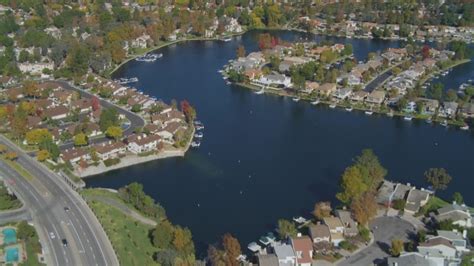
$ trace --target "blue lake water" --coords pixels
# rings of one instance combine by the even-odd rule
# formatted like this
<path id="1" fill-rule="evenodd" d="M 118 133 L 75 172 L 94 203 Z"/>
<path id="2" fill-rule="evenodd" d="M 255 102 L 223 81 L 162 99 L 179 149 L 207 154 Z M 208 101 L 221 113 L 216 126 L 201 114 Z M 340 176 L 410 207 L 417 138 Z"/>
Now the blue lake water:
<path id="1" fill-rule="evenodd" d="M 145 191 L 163 205 L 172 221 L 190 228 L 200 255 L 204 254 L 208 244 L 217 241 L 223 233 L 229 232 L 237 236 L 243 247 L 275 227 L 277 219 L 302 215 L 309 216 L 314 203 L 321 200 L 334 200 L 341 174 L 355 156 L 364 148 L 372 148 L 388 171 L 388 179 L 424 186 L 423 172 L 430 167 L 445 167 L 454 178 L 449 188 L 439 194 L 450 198 L 454 191 L 462 192 L 467 203 L 474 204 L 474 196 L 471 192 L 474 185 L 474 133 L 430 125 L 422 121 L 408 121 L 376 115 L 368 116 L 360 112 L 352 112 L 320 106 L 316 107 L 304 102 L 295 103 L 290 99 L 268 95 L 257 95 L 244 89 L 226 85 L 218 71 L 230 59 L 235 58 L 235 51 L 239 44 L 244 44 L 247 52 L 257 50 L 257 32 L 250 32 L 229 42 L 190 42 L 170 46 L 159 50 L 165 56 L 153 63 L 130 62 L 115 73 L 116 77 L 129 77 L 136 76 L 141 80 L 135 85 L 146 93 L 166 101 L 187 99 L 197 108 L 198 118 L 205 123 L 204 138 L 199 149 L 189 151 L 184 158 L 175 158 L 151 162 L 107 173 L 86 180 L 88 186 L 117 188 L 135 181 L 144 184 Z M 338 42 L 352 42 L 357 60 L 364 60 L 369 52 L 400 46 L 398 42 L 333 38 L 328 38 Z M 445 78 L 448 88 L 466 81 L 474 70 L 474 65 L 470 63 L 460 67 Z M 291 32 L 272 32 L 289 41 L 310 37 L 319 41 L 326 38 Z"/>

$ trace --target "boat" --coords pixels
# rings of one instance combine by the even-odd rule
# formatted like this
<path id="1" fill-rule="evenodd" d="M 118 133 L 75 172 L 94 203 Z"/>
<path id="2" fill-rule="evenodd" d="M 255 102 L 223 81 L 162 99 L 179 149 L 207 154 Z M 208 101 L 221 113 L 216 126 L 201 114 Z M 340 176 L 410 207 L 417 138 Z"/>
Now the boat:
<path id="1" fill-rule="evenodd" d="M 469 130 L 469 127 L 466 123 L 464 126 L 460 127 L 461 130 Z"/>
<path id="2" fill-rule="evenodd" d="M 135 83 L 138 82 L 138 78 L 137 77 L 134 77 L 130 78 L 123 78 L 117 79 L 114 81 L 122 85 L 131 83 Z"/>
<path id="3" fill-rule="evenodd" d="M 312 101 L 311 104 L 313 105 L 317 105 L 321 102 L 318 100 L 314 100 L 316 101 Z"/>
<path id="4" fill-rule="evenodd" d="M 374 113 L 372 112 L 374 111 L 369 110 L 365 111 L 365 114 L 367 115 L 371 115 Z"/>
<path id="5" fill-rule="evenodd" d="M 333 109 L 334 108 L 336 107 L 336 104 L 332 103 L 334 104 L 330 104 L 329 107 Z"/>
<path id="6" fill-rule="evenodd" d="M 194 137 L 197 138 L 203 138 L 203 133 L 202 132 L 198 132 L 194 134 Z"/>
<path id="7" fill-rule="evenodd" d="M 196 125 L 195 128 L 196 130 L 200 130 L 204 129 L 204 126 L 202 125 Z"/>
<path id="8" fill-rule="evenodd" d="M 146 54 L 138 57 L 134 60 L 141 62 L 153 62 L 162 57 L 163 57 L 163 54 L 159 53 L 161 54 Z"/>
<path id="9" fill-rule="evenodd" d="M 201 143 L 200 142 L 196 142 L 194 140 L 191 144 L 191 147 L 199 147 Z"/>
<path id="10" fill-rule="evenodd" d="M 196 125 L 203 125 L 203 123 L 201 121 L 197 120 L 195 120 L 194 123 Z"/>
<path id="11" fill-rule="evenodd" d="M 442 126 L 447 127 L 448 127 L 448 123 L 447 120 L 443 120 L 441 123 Z"/>
<path id="12" fill-rule="evenodd" d="M 410 121 L 414 118 L 411 116 L 405 116 L 404 119 L 406 121 Z"/>
<path id="13" fill-rule="evenodd" d="M 255 94 L 258 94 L 259 95 L 264 93 L 264 88 L 263 88 L 260 90 L 255 92 Z"/>
<path id="14" fill-rule="evenodd" d="M 470 79 L 469 78 L 468 83 L 473 83 L 473 81 L 474 80 Z"/>
<path id="15" fill-rule="evenodd" d="M 432 119 L 428 119 L 427 118 L 426 123 L 431 124 L 432 124 Z"/>
<path id="16" fill-rule="evenodd" d="M 255 253 L 260 251 L 261 250 L 261 246 L 259 245 L 255 242 L 252 242 L 248 244 L 247 248 L 251 251 Z"/>
<path id="17" fill-rule="evenodd" d="M 227 38 L 222 38 L 221 41 L 225 42 L 229 42 L 233 39 L 230 37 L 225 37 Z"/>
<path id="18" fill-rule="evenodd" d="M 294 102 L 299 102 L 300 100 L 300 98 L 298 97 L 296 97 L 292 99 Z"/>
<path id="19" fill-rule="evenodd" d="M 347 107 L 349 108 L 345 108 L 346 111 L 351 112 L 352 112 L 353 108 L 351 107 Z"/>

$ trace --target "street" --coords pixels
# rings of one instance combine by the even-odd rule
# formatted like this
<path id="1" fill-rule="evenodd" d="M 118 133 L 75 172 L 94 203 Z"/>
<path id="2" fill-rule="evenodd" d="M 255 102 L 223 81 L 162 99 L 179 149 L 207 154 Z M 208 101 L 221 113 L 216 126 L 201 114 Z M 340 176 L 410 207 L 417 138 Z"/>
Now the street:
<path id="1" fill-rule="evenodd" d="M 377 265 L 385 262 L 385 258 L 389 256 L 389 250 L 391 246 L 391 241 L 394 239 L 399 239 L 406 241 L 410 238 L 415 236 L 416 232 L 413 226 L 408 222 L 397 217 L 382 216 L 374 219 L 370 224 L 370 228 L 373 232 L 375 240 L 371 245 L 347 259 L 339 263 L 338 265 Z"/>

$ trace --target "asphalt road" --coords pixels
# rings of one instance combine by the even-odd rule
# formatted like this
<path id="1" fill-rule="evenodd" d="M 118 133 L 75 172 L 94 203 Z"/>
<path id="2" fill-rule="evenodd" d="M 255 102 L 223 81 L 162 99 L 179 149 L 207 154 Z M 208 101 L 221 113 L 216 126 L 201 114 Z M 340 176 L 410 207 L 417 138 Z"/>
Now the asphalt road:
<path id="1" fill-rule="evenodd" d="M 8 211 L 4 211 L 0 212 L 0 224 L 19 221 L 24 220 L 31 220 L 31 217 L 26 207 L 23 207 L 17 210 Z"/>
<path id="2" fill-rule="evenodd" d="M 405 241 L 416 235 L 416 230 L 410 223 L 397 217 L 392 217 L 385 216 L 374 219 L 369 226 L 374 235 L 374 242 L 366 248 L 338 264 L 339 265 L 377 265 L 385 263 L 385 258 L 389 256 L 389 250 L 391 246 L 391 241 L 394 239 L 400 239 Z"/>
<path id="3" fill-rule="evenodd" d="M 100 103 L 103 108 L 115 108 L 119 114 L 123 114 L 130 122 L 130 124 L 123 132 L 123 136 L 127 136 L 131 135 L 136 128 L 145 126 L 145 122 L 142 117 L 134 113 L 116 105 L 106 100 L 99 98 Z M 87 98 L 91 98 L 96 95 L 94 95 L 77 87 L 70 84 L 69 82 L 61 80 L 55 80 L 50 82 L 55 82 L 59 84 L 65 89 L 77 91 L 82 97 Z M 108 140 L 105 136 L 100 138 L 95 138 L 90 140 L 90 144 L 100 143 Z M 69 149 L 75 146 L 73 142 L 70 142 L 59 146 L 61 150 Z"/>
<path id="4" fill-rule="evenodd" d="M 9 149 L 14 151 L 19 155 L 17 162 L 34 176 L 30 181 L 26 179 L 4 162 L 0 160 L 0 172 L 6 181 L 20 196 L 29 210 L 34 224 L 38 231 L 43 248 L 51 265 L 118 265 L 118 261 L 111 244 L 97 219 L 81 197 L 73 190 L 57 175 L 47 169 L 25 153 L 20 150 L 12 143 L 4 137 L 0 135 L 0 143 L 7 145 Z M 67 239 L 68 247 L 63 246 L 62 239 Z M 70 208 L 66 212 L 65 207 Z"/>
<path id="5" fill-rule="evenodd" d="M 390 70 L 389 70 L 376 78 L 369 83 L 364 89 L 366 91 L 371 92 L 387 79 L 392 75 L 392 71 Z"/>

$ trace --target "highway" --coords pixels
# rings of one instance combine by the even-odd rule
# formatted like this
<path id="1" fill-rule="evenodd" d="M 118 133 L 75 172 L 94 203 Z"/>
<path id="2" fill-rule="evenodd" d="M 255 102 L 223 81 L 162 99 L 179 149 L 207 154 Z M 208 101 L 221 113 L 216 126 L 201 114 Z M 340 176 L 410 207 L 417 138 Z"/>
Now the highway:
<path id="1" fill-rule="evenodd" d="M 0 160 L 0 174 L 13 190 L 17 192 L 29 210 L 33 222 L 38 232 L 40 239 L 48 264 L 55 265 L 119 265 L 118 260 L 110 242 L 97 219 L 80 195 L 69 187 L 59 176 L 49 170 L 18 148 L 4 136 L 0 136 L 0 143 L 5 144 L 10 150 L 15 151 L 18 155 L 17 163 L 34 176 L 31 180 L 24 177 L 4 162 Z M 67 239 L 68 246 L 62 245 L 62 239 Z"/>

